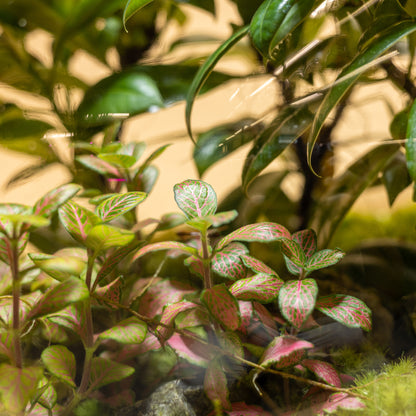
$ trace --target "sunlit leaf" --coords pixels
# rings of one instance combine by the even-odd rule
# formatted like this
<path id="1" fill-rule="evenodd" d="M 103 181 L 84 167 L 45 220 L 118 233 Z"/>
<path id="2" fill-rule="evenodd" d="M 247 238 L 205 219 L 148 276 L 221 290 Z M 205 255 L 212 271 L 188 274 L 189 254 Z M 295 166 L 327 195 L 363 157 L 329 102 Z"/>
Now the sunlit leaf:
<path id="1" fill-rule="evenodd" d="M 100 357 L 93 357 L 92 362 L 91 368 L 90 389 L 95 390 L 105 385 L 122 380 L 132 375 L 135 371 L 133 367 Z"/>
<path id="2" fill-rule="evenodd" d="M 238 242 L 233 242 L 225 247 L 220 251 L 216 251 L 211 261 L 212 268 L 215 272 L 224 277 L 234 280 L 243 278 L 246 274 L 246 270 L 240 257 L 240 256 L 248 253 L 247 247 L 242 244 Z"/>
<path id="3" fill-rule="evenodd" d="M 32 227 L 37 228 L 46 226 L 50 224 L 50 220 L 41 215 L 21 214 L 0 214 L 0 222 L 3 223 L 7 222 L 12 223 L 14 228 L 17 230 L 23 225 L 27 227 Z"/>
<path id="4" fill-rule="evenodd" d="M 254 276 L 243 279 L 240 279 L 233 284 L 229 289 L 232 295 L 236 297 L 239 300 L 256 300 L 263 303 L 270 303 L 278 297 L 279 291 L 283 284 L 282 280 L 276 277 L 266 274 L 259 273 Z"/>
<path id="5" fill-rule="evenodd" d="M 72 352 L 68 350 L 65 346 L 61 345 L 55 345 L 47 347 L 42 353 L 41 358 L 43 363 L 49 372 L 59 379 L 73 388 L 77 387 L 76 386 L 75 382 L 76 366 L 76 362 L 75 357 Z"/>
<path id="6" fill-rule="evenodd" d="M 113 247 L 118 247 L 127 245 L 133 241 L 135 236 L 133 232 L 119 228 L 114 227 L 104 224 L 100 224 L 93 227 L 89 232 L 87 237 L 85 241 L 85 245 L 92 249 L 97 253 L 99 253 Z"/>
<path id="7" fill-rule="evenodd" d="M 218 360 L 212 360 L 208 365 L 205 373 L 204 382 L 204 391 L 208 398 L 214 403 L 219 403 L 222 409 L 228 410 L 232 408 L 229 401 L 229 392 L 227 384 L 227 378 L 221 365 Z"/>
<path id="8" fill-rule="evenodd" d="M 142 342 L 145 338 L 147 331 L 147 325 L 136 317 L 131 317 L 119 322 L 110 328 L 103 332 L 99 333 L 99 339 L 111 339 L 118 342 L 122 344 L 138 344 Z"/>
<path id="9" fill-rule="evenodd" d="M 134 208 L 143 201 L 148 196 L 143 192 L 127 192 L 127 193 L 115 195 L 106 199 L 101 203 L 100 203 L 96 209 L 96 212 L 101 219 L 105 222 L 111 221 L 115 218 L 124 214 Z"/>

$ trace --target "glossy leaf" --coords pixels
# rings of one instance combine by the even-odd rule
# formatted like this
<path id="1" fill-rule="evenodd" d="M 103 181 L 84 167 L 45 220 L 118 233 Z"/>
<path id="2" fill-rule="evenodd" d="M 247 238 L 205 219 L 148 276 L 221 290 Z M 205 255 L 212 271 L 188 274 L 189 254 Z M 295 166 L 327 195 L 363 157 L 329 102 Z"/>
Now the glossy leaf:
<path id="1" fill-rule="evenodd" d="M 309 258 L 306 265 L 305 264 L 305 269 L 309 271 L 316 270 L 324 268 L 329 267 L 337 263 L 345 256 L 344 252 L 338 249 L 334 250 L 328 249 L 323 250 L 319 251 Z"/>
<path id="2" fill-rule="evenodd" d="M 52 214 L 64 203 L 71 198 L 81 190 L 81 186 L 74 184 L 66 184 L 52 190 L 38 200 L 33 207 L 33 214 L 36 215 L 50 216 Z"/>
<path id="3" fill-rule="evenodd" d="M 76 368 L 76 364 L 75 357 L 72 352 L 68 350 L 65 346 L 61 345 L 53 345 L 48 347 L 42 352 L 41 357 L 43 363 L 48 371 L 61 381 L 73 388 L 77 387 L 76 386 L 75 381 Z"/>
<path id="4" fill-rule="evenodd" d="M 219 241 L 216 248 L 217 251 L 234 241 L 259 242 L 271 242 L 280 240 L 284 238 L 290 238 L 290 233 L 286 228 L 278 224 L 270 222 L 262 222 L 264 223 L 249 224 L 238 229 L 229 234 Z"/>
<path id="5" fill-rule="evenodd" d="M 147 196 L 144 192 L 127 192 L 127 193 L 115 195 L 106 199 L 97 206 L 96 211 L 97 215 L 105 222 L 110 221 L 122 215 L 136 207 L 139 204 L 144 201 Z"/>
<path id="6" fill-rule="evenodd" d="M 255 300 L 264 303 L 270 303 L 278 297 L 279 291 L 283 284 L 283 280 L 270 275 L 261 273 L 250 277 L 236 281 L 229 289 L 232 295 L 236 297 L 237 299 L 246 301 L 251 300 Z"/>
<path id="7" fill-rule="evenodd" d="M 292 235 L 292 239 L 298 243 L 302 249 L 307 259 L 308 259 L 316 252 L 317 246 L 317 237 L 315 232 L 310 229 L 302 230 L 297 232 Z"/>
<path id="8" fill-rule="evenodd" d="M 229 393 L 227 383 L 227 379 L 219 361 L 217 360 L 212 360 L 208 365 L 205 373 L 204 382 L 204 392 L 214 405 L 219 404 L 221 409 L 229 410 L 231 407 L 229 400 Z"/>
<path id="9" fill-rule="evenodd" d="M 297 266 L 301 268 L 305 266 L 306 261 L 306 257 L 304 252 L 301 247 L 296 241 L 289 239 L 283 239 L 281 246 L 282 253 L 289 259 Z"/>
<path id="10" fill-rule="evenodd" d="M 201 300 L 207 308 L 212 316 L 227 329 L 231 330 L 235 330 L 239 328 L 241 324 L 241 318 L 237 300 L 223 284 L 219 284 L 209 289 L 204 290 L 201 295 Z"/>
<path id="11" fill-rule="evenodd" d="M 247 255 L 242 255 L 241 258 L 245 266 L 255 273 L 261 273 L 270 275 L 275 276 L 277 276 L 277 273 L 263 262 L 251 256 Z"/>
<path id="12" fill-rule="evenodd" d="M 305 279 L 303 280 L 291 280 L 284 283 L 279 292 L 279 307 L 282 314 L 293 326 L 299 329 L 312 312 L 315 307 L 315 305 L 318 289 L 315 279 Z"/>
<path id="13" fill-rule="evenodd" d="M 336 294 L 335 295 L 331 295 L 320 297 L 316 303 L 316 308 L 321 312 L 335 320 L 349 327 L 360 327 L 366 331 L 370 331 L 372 326 L 371 319 L 371 311 L 364 302 L 352 296 Z"/>
<path id="14" fill-rule="evenodd" d="M 4 409 L 12 414 L 22 414 L 28 402 L 33 399 L 40 379 L 41 379 L 43 372 L 42 368 L 32 366 L 23 368 L 18 368 L 4 363 L 0 365 L 0 394 Z"/>
<path id="15" fill-rule="evenodd" d="M 124 9 L 123 14 L 123 24 L 125 25 L 128 19 L 129 19 L 144 6 L 152 2 L 154 0 L 128 0 Z"/>
<path id="16" fill-rule="evenodd" d="M 107 330 L 99 334 L 99 339 L 110 339 L 118 342 L 122 344 L 137 344 L 141 343 L 145 339 L 147 331 L 147 325 L 136 317 L 131 317 L 119 322 Z"/>
<path id="17" fill-rule="evenodd" d="M 266 368 L 272 366 L 279 369 L 290 367 L 300 362 L 305 354 L 305 350 L 308 349 L 313 348 L 313 344 L 310 343 L 292 336 L 279 336 L 274 339 L 267 347 L 258 364 Z"/>
<path id="18" fill-rule="evenodd" d="M 206 367 L 208 363 L 212 357 L 212 348 L 209 347 L 209 345 L 203 344 L 194 339 L 179 335 L 180 334 L 175 334 L 166 342 L 175 352 L 178 356 L 182 358 L 195 365 Z"/>
<path id="19" fill-rule="evenodd" d="M 193 180 L 187 180 L 174 186 L 174 190 L 175 200 L 178 206 L 190 220 L 196 217 L 204 217 L 215 214 L 217 207 L 217 197 L 215 192 L 211 186 L 203 181 Z"/>
<path id="20" fill-rule="evenodd" d="M 365 49 L 359 52 L 355 59 L 346 67 L 343 70 L 337 78 L 338 82 L 329 92 L 325 97 L 317 112 L 308 141 L 308 147 L 307 151 L 308 157 L 308 163 L 311 167 L 312 154 L 316 141 L 325 121 L 330 113 L 335 107 L 339 101 L 359 77 L 368 64 L 371 64 L 376 58 L 395 44 L 403 37 L 411 33 L 416 30 L 416 23 L 410 20 L 400 22 L 379 33 L 370 41 Z"/>
<path id="21" fill-rule="evenodd" d="M 330 385 L 337 387 L 341 387 L 341 381 L 339 376 L 337 372 L 332 365 L 326 362 L 318 360 L 312 359 L 306 359 L 301 362 L 301 365 L 305 367 L 315 374 L 319 379 Z"/>
<path id="22" fill-rule="evenodd" d="M 127 365 L 123 364 L 107 359 L 100 357 L 93 357 L 92 362 L 91 369 L 91 373 L 90 384 L 89 389 L 94 390 L 111 383 L 119 381 L 124 379 L 128 377 L 134 373 L 134 368 Z"/>
<path id="23" fill-rule="evenodd" d="M 132 260 L 135 260 L 150 252 L 164 250 L 177 250 L 182 252 L 188 255 L 197 255 L 197 250 L 194 248 L 182 243 L 173 241 L 162 241 L 164 242 L 155 243 L 147 245 L 138 250 L 138 251 L 134 256 Z"/>
<path id="24" fill-rule="evenodd" d="M 412 105 L 409 114 L 406 135 L 406 157 L 408 170 L 411 178 L 416 183 L 416 99 Z M 413 200 L 416 200 L 416 192 L 414 192 Z M 414 190 L 416 187 L 414 184 Z"/>
<path id="25" fill-rule="evenodd" d="M 236 32 L 215 51 L 200 68 L 194 78 L 188 92 L 186 99 L 186 105 L 185 116 L 187 131 L 191 139 L 194 141 L 191 126 L 191 114 L 194 102 L 199 92 L 216 65 L 223 56 L 248 33 L 248 27 L 243 27 Z"/>
<path id="26" fill-rule="evenodd" d="M 240 256 L 248 253 L 247 247 L 242 244 L 238 242 L 234 242 L 224 247 L 221 251 L 217 251 L 214 255 L 211 261 L 211 265 L 212 269 L 221 276 L 234 280 L 243 278 L 246 274 L 246 270 L 241 260 Z"/>
<path id="27" fill-rule="evenodd" d="M 97 253 L 99 253 L 109 249 L 113 247 L 118 247 L 127 245 L 133 241 L 135 236 L 133 232 L 119 228 L 114 227 L 104 224 L 100 224 L 93 227 L 89 232 L 87 237 L 85 241 L 85 245 L 92 249 Z"/>

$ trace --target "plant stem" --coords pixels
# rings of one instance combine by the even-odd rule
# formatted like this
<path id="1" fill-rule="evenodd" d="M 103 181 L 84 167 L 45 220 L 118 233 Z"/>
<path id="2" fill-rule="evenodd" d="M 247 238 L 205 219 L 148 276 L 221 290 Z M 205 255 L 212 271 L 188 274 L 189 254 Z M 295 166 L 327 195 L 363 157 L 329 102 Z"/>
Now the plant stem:
<path id="1" fill-rule="evenodd" d="M 203 257 L 202 262 L 203 260 L 203 267 L 204 287 L 205 289 L 209 289 L 212 288 L 211 268 L 210 267 L 210 260 L 207 231 L 203 232 L 201 232 L 201 242 Z"/>
<path id="2" fill-rule="evenodd" d="M 22 369 L 22 351 L 20 335 L 20 286 L 19 273 L 18 256 L 19 258 L 18 249 L 18 238 L 14 239 L 10 243 L 9 259 L 12 278 L 13 315 L 12 321 L 13 329 L 13 336 L 14 354 L 15 366 Z"/>

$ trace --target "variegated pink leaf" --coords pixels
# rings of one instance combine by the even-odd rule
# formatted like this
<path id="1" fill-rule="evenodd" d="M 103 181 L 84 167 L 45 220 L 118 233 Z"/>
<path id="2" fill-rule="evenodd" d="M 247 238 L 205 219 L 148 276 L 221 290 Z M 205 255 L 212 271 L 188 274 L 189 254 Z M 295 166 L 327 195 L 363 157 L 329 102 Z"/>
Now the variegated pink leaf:
<path id="1" fill-rule="evenodd" d="M 134 373 L 134 368 L 117 362 L 100 357 L 93 357 L 92 361 L 91 370 L 90 385 L 88 389 L 95 390 L 105 385 L 122 380 L 128 377 Z"/>
<path id="2" fill-rule="evenodd" d="M 281 246 L 282 253 L 292 262 L 299 267 L 304 268 L 306 263 L 306 257 L 300 245 L 296 241 L 288 239 L 283 239 Z"/>
<path id="3" fill-rule="evenodd" d="M 216 193 L 210 185 L 200 180 L 187 180 L 174 186 L 174 190 L 175 200 L 178 206 L 186 215 L 190 219 L 197 217 L 204 217 L 215 214 L 217 207 L 217 200 Z"/>
<path id="4" fill-rule="evenodd" d="M 264 222 L 262 223 L 250 224 L 242 227 L 234 231 L 221 239 L 216 248 L 216 250 L 220 250 L 227 245 L 234 241 L 261 242 L 268 242 L 277 241 L 285 238 L 290 239 L 290 233 L 286 228 L 278 224 L 270 222 Z"/>
<path id="5" fill-rule="evenodd" d="M 146 254 L 154 251 L 167 250 L 178 250 L 189 255 L 197 256 L 197 250 L 185 244 L 179 242 L 171 241 L 165 241 L 156 243 L 149 244 L 141 248 L 133 257 L 132 261 L 133 261 Z"/>
<path id="6" fill-rule="evenodd" d="M 232 356 L 237 357 L 244 358 L 244 351 L 242 342 L 239 336 L 236 332 L 232 331 L 221 332 L 217 333 L 218 342 L 223 351 L 229 354 L 232 354 Z"/>
<path id="7" fill-rule="evenodd" d="M 247 404 L 243 402 L 239 402 L 237 403 L 232 403 L 232 410 L 227 412 L 227 416 L 272 416 L 271 412 L 266 411 L 259 406 L 253 405 L 247 405 Z"/>
<path id="8" fill-rule="evenodd" d="M 263 262 L 249 255 L 242 255 L 241 258 L 245 266 L 251 270 L 256 273 L 263 273 L 271 275 L 277 276 L 277 273 Z"/>
<path id="9" fill-rule="evenodd" d="M 210 222 L 213 227 L 218 227 L 222 225 L 227 224 L 231 222 L 238 216 L 238 212 L 236 210 L 232 210 L 230 211 L 222 212 L 212 215 L 206 217 L 206 219 Z"/>
<path id="10" fill-rule="evenodd" d="M 199 326 L 204 326 L 209 325 L 210 321 L 208 311 L 204 308 L 197 308 L 195 309 L 191 309 L 181 314 L 178 318 L 175 323 L 176 327 L 179 329 L 193 328 Z"/>
<path id="11" fill-rule="evenodd" d="M 239 328 L 241 324 L 241 318 L 237 300 L 229 291 L 224 284 L 219 284 L 209 289 L 205 289 L 202 293 L 200 298 L 207 308 L 212 316 L 227 329 L 231 330 L 235 330 Z"/>
<path id="12" fill-rule="evenodd" d="M 260 273 L 250 277 L 236 281 L 229 289 L 232 294 L 239 300 L 255 300 L 264 303 L 270 303 L 278 297 L 279 291 L 283 284 L 283 281 L 279 278 L 264 273 Z"/>
<path id="13" fill-rule="evenodd" d="M 321 380 L 330 385 L 337 387 L 341 387 L 341 381 L 339 376 L 337 372 L 332 365 L 326 362 L 318 360 L 310 359 L 306 359 L 301 362 L 301 365 L 305 367 L 315 374 Z"/>
<path id="14" fill-rule="evenodd" d="M 305 267 L 306 271 L 311 271 L 320 269 L 328 267 L 333 265 L 337 263 L 344 257 L 345 253 L 339 249 L 333 250 L 329 249 L 325 249 L 316 253 L 310 258 L 309 258 Z"/>
<path id="15" fill-rule="evenodd" d="M 316 303 L 316 308 L 324 314 L 341 323 L 349 327 L 360 327 L 366 331 L 370 331 L 372 326 L 371 317 L 371 311 L 365 303 L 355 297 L 347 295 L 336 294 L 320 297 Z"/>
<path id="16" fill-rule="evenodd" d="M 209 345 L 203 344 L 192 338 L 186 337 L 178 334 L 174 334 L 166 343 L 176 352 L 176 354 L 180 357 L 195 365 L 206 367 L 209 361 L 211 360 L 213 355 L 212 350 Z"/>
<path id="17" fill-rule="evenodd" d="M 328 399 L 324 403 L 314 406 L 313 410 L 315 414 L 321 415 L 325 415 L 329 413 L 333 413 L 339 409 L 345 409 L 352 410 L 361 409 L 365 409 L 365 404 L 357 397 L 350 396 L 346 393 L 335 393 L 330 395 Z"/>
<path id="18" fill-rule="evenodd" d="M 241 319 L 241 326 L 238 328 L 242 333 L 247 334 L 248 330 L 253 314 L 253 307 L 252 302 L 246 301 L 238 301 Z"/>
<path id="19" fill-rule="evenodd" d="M 259 320 L 263 326 L 264 328 L 270 335 L 275 336 L 276 334 L 276 322 L 272 315 L 265 306 L 264 307 L 261 303 L 255 302 L 253 302 L 254 314 L 254 319 L 255 321 Z"/>
<path id="20" fill-rule="evenodd" d="M 98 287 L 96 288 L 95 293 L 96 298 L 99 304 L 108 306 L 111 308 L 117 309 L 117 306 L 112 304 L 112 302 L 117 304 L 121 303 L 121 298 L 123 282 L 120 275 L 114 280 L 106 286 Z"/>
<path id="21" fill-rule="evenodd" d="M 59 208 L 59 215 L 61 222 L 69 233 L 79 242 L 84 243 L 87 237 L 90 230 L 97 224 L 101 222 L 101 220 L 95 214 L 83 207 L 71 201 L 69 201 Z"/>
<path id="22" fill-rule="evenodd" d="M 292 275 L 299 276 L 302 272 L 303 268 L 298 266 L 290 260 L 286 255 L 283 255 L 285 262 L 286 266 L 288 270 Z"/>
<path id="23" fill-rule="evenodd" d="M 300 328 L 312 312 L 315 306 L 316 298 L 318 292 L 318 288 L 315 279 L 310 279 L 298 280 L 293 280 L 285 282 L 281 288 L 279 294 L 279 307 L 282 314 L 291 324 L 297 328 Z"/>
<path id="24" fill-rule="evenodd" d="M 0 204 L 0 215 L 7 215 L 16 214 L 29 213 L 32 209 L 28 206 L 20 204 Z M 13 225 L 11 221 L 7 220 L 4 216 L 0 221 L 0 233 L 10 236 L 12 236 L 13 229 Z"/>
<path id="25" fill-rule="evenodd" d="M 204 266 L 202 261 L 199 257 L 193 256 L 188 256 L 184 261 L 184 265 L 188 267 L 191 272 L 202 279 L 203 279 L 204 271 Z"/>
<path id="26" fill-rule="evenodd" d="M 76 366 L 76 362 L 74 354 L 63 345 L 52 345 L 44 350 L 41 355 L 42 362 L 50 373 L 71 387 L 76 388 L 75 380 Z"/>
<path id="27" fill-rule="evenodd" d="M 122 348 L 112 352 L 107 352 L 107 357 L 115 361 L 120 362 L 125 362 L 129 361 L 133 358 L 135 358 L 139 355 L 150 351 L 154 351 L 158 350 L 162 347 L 158 340 L 156 336 L 149 332 L 147 332 L 145 339 L 139 344 L 126 344 L 122 346 Z"/>
<path id="28" fill-rule="evenodd" d="M 98 338 L 101 340 L 107 339 L 111 339 L 118 342 L 122 344 L 140 344 L 145 338 L 147 331 L 147 326 L 144 322 L 133 316 L 119 322 L 107 330 L 101 333 Z"/>
<path id="29" fill-rule="evenodd" d="M 218 360 L 212 360 L 208 365 L 205 375 L 204 380 L 204 391 L 208 398 L 215 404 L 219 404 L 221 409 L 230 410 L 231 407 L 228 396 L 229 396 L 229 392 L 227 384 L 227 379 L 225 374 Z"/>
<path id="30" fill-rule="evenodd" d="M 108 177 L 112 177 L 121 178 L 122 176 L 119 169 L 107 162 L 101 159 L 94 155 L 83 155 L 76 157 L 76 161 L 80 163 L 84 166 L 104 176 Z"/>
<path id="31" fill-rule="evenodd" d="M 131 210 L 144 201 L 147 196 L 147 194 L 143 192 L 127 192 L 127 193 L 115 195 L 106 199 L 97 206 L 96 211 L 97 215 L 101 218 L 102 221 L 107 222 L 112 220 L 122 215 Z"/>
<path id="32" fill-rule="evenodd" d="M 241 243 L 237 242 L 233 242 L 214 254 L 211 264 L 212 269 L 221 276 L 227 278 L 234 280 L 243 278 L 246 274 L 246 269 L 242 262 L 240 256 L 248 253 L 247 247 Z"/>
<path id="33" fill-rule="evenodd" d="M 14 349 L 13 344 L 14 338 L 12 330 L 7 330 L 9 331 L 1 331 L 0 334 L 0 356 L 4 356 L 8 358 L 11 362 L 13 362 L 14 356 Z"/>
<path id="34" fill-rule="evenodd" d="M 313 348 L 313 344 L 310 343 L 292 336 L 278 336 L 268 346 L 264 352 L 259 362 L 260 366 L 267 367 L 273 366 L 278 369 L 290 367 L 300 362 L 305 354 L 305 350 L 308 349 Z"/>
<path id="35" fill-rule="evenodd" d="M 306 258 L 310 258 L 316 251 L 317 247 L 317 237 L 314 231 L 310 229 L 305 229 L 307 230 L 302 230 L 297 232 L 292 235 L 292 240 L 297 242 L 300 246 L 305 254 Z"/>

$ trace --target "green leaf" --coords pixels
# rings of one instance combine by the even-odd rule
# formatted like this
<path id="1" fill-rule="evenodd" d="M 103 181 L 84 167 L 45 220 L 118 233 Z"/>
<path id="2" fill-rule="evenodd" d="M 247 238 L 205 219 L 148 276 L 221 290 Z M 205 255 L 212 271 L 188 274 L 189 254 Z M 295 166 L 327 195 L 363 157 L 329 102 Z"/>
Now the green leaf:
<path id="1" fill-rule="evenodd" d="M 150 252 L 164 250 L 178 250 L 187 254 L 188 255 L 192 255 L 196 256 L 198 252 L 196 249 L 179 242 L 169 241 L 165 241 L 163 242 L 150 244 L 143 247 L 135 254 L 132 260 L 133 261 L 146 254 Z"/>
<path id="2" fill-rule="evenodd" d="M 99 388 L 108 384 L 122 380 L 128 377 L 134 373 L 134 368 L 111 360 L 100 357 L 95 357 L 92 359 L 91 374 L 91 383 L 88 390 L 95 390 Z"/>
<path id="3" fill-rule="evenodd" d="M 232 295 L 236 297 L 239 300 L 248 301 L 252 301 L 254 300 L 263 303 L 270 303 L 276 299 L 283 284 L 283 282 L 280 278 L 261 273 L 244 279 L 241 279 L 234 283 L 229 289 Z"/>
<path id="4" fill-rule="evenodd" d="M 124 246 L 130 243 L 134 240 L 135 236 L 133 232 L 119 228 L 114 227 L 104 224 L 100 224 L 93 227 L 89 232 L 87 237 L 85 241 L 85 245 L 95 251 L 95 253 L 100 253 L 109 249 L 109 248 L 116 247 Z"/>
<path id="5" fill-rule="evenodd" d="M 325 97 L 319 108 L 312 126 L 311 134 L 308 139 L 307 153 L 309 166 L 311 167 L 312 153 L 319 134 L 327 117 L 347 91 L 351 87 L 361 74 L 376 58 L 395 44 L 403 37 L 411 33 L 416 30 L 416 23 L 413 21 L 403 21 L 388 28 L 381 33 L 379 33 L 368 43 L 366 48 L 358 54 L 356 58 L 346 67 L 343 70 L 338 77 L 336 83 Z"/>
<path id="6" fill-rule="evenodd" d="M 407 165 L 410 176 L 415 184 L 416 180 L 416 99 L 412 105 L 409 114 L 407 129 L 406 134 L 406 155 Z M 414 191 L 413 200 L 416 201 L 416 185 L 414 184 Z"/>
<path id="7" fill-rule="evenodd" d="M 127 30 L 125 26 L 126 22 L 137 12 L 143 7 L 148 4 L 152 2 L 154 0 L 128 0 L 123 12 L 123 24 L 126 30 L 127 32 Z"/>
<path id="8" fill-rule="evenodd" d="M 83 155 L 75 157 L 75 160 L 87 168 L 102 175 L 112 177 L 121 178 L 121 173 L 119 169 L 108 162 L 103 160 L 98 157 L 94 155 Z"/>
<path id="9" fill-rule="evenodd" d="M 99 339 L 111 339 L 118 342 L 122 344 L 139 344 L 145 339 L 147 331 L 147 325 L 143 322 L 135 317 L 131 317 L 119 322 L 113 326 L 109 329 L 99 334 Z"/>
<path id="10" fill-rule="evenodd" d="M 338 249 L 333 250 L 329 249 L 326 249 L 319 251 L 309 258 L 306 265 L 305 264 L 305 269 L 308 271 L 318 270 L 324 268 L 329 267 L 337 263 L 345 256 L 344 252 Z"/>
<path id="11" fill-rule="evenodd" d="M 13 224 L 14 228 L 17 229 L 23 224 L 29 227 L 37 228 L 46 226 L 50 224 L 50 220 L 41 215 L 21 214 L 0 214 L 0 222 L 8 221 Z"/>
<path id="12" fill-rule="evenodd" d="M 257 274 L 258 273 L 269 274 L 267 275 L 277 276 L 277 273 L 263 262 L 251 256 L 247 255 L 242 255 L 241 258 L 245 266 Z"/>
<path id="13" fill-rule="evenodd" d="M 5 410 L 13 414 L 22 414 L 30 400 L 33 399 L 36 392 L 39 381 L 43 374 L 42 368 L 32 366 L 24 368 L 17 368 L 8 364 L 0 364 L 0 396 Z"/>
<path id="14" fill-rule="evenodd" d="M 171 229 L 176 227 L 186 222 L 186 218 L 184 214 L 180 213 L 168 213 L 161 216 L 159 224 L 157 227 L 156 231 L 162 231 Z"/>
<path id="15" fill-rule="evenodd" d="M 390 207 L 392 206 L 398 195 L 411 184 L 412 181 L 410 177 L 408 168 L 407 164 L 406 155 L 401 152 L 397 152 L 394 159 L 387 165 L 383 172 L 382 181 L 386 189 L 389 200 Z"/>
<path id="16" fill-rule="evenodd" d="M 193 180 L 187 180 L 174 186 L 174 190 L 175 200 L 178 206 L 190 220 L 196 217 L 204 217 L 215 214 L 217 207 L 217 197 L 215 192 L 211 186 L 203 181 Z"/>
<path id="17" fill-rule="evenodd" d="M 219 284 L 209 289 L 205 289 L 202 293 L 200 298 L 209 311 L 212 316 L 227 329 L 232 330 L 237 330 L 241 324 L 241 318 L 237 300 L 229 291 L 224 284 Z"/>
<path id="18" fill-rule="evenodd" d="M 81 127 L 94 126 L 104 126 L 116 120 L 152 110 L 162 108 L 164 104 L 156 83 L 152 78 L 145 74 L 127 70 L 119 73 L 114 74 L 102 80 L 87 90 L 82 101 L 77 110 L 77 116 Z"/>
<path id="19" fill-rule="evenodd" d="M 75 357 L 72 352 L 68 350 L 65 346 L 61 345 L 54 345 L 49 347 L 48 347 L 42 352 L 41 357 L 42 361 L 49 372 L 57 378 L 62 381 L 66 384 L 73 388 L 76 388 L 75 380 L 76 368 L 76 362 Z"/>
<path id="20" fill-rule="evenodd" d="M 205 82 L 212 72 L 215 66 L 222 57 L 239 41 L 247 34 L 249 28 L 247 26 L 238 30 L 215 51 L 200 68 L 193 80 L 188 92 L 186 99 L 186 105 L 185 116 L 187 131 L 191 139 L 194 141 L 191 126 L 191 113 L 195 99 Z"/>
<path id="21" fill-rule="evenodd" d="M 141 203 L 148 196 L 143 192 L 129 192 L 127 193 L 114 195 L 114 196 L 107 198 L 101 203 L 100 203 L 96 209 L 96 212 L 103 222 L 107 222 L 112 220 L 122 215 L 131 210 Z"/>
<path id="22" fill-rule="evenodd" d="M 39 397 L 38 402 L 32 411 L 33 415 L 36 416 L 37 414 L 35 410 L 36 406 L 41 406 L 41 410 L 44 410 L 44 408 L 51 410 L 55 407 L 58 398 L 56 390 L 46 377 L 43 377 L 38 385 L 38 392 L 41 392 L 41 396 Z"/>
<path id="23" fill-rule="evenodd" d="M 292 262 L 297 266 L 301 268 L 305 266 L 306 261 L 306 257 L 304 252 L 301 247 L 296 241 L 287 239 L 283 239 L 281 247 L 282 253 Z"/>
<path id="24" fill-rule="evenodd" d="M 246 276 L 246 270 L 240 256 L 247 254 L 248 250 L 246 246 L 241 243 L 237 242 L 233 242 L 225 247 L 221 250 L 216 252 L 212 258 L 211 264 L 212 270 L 221 276 L 230 279 L 235 280 L 240 279 Z"/>
<path id="25" fill-rule="evenodd" d="M 133 166 L 136 162 L 136 158 L 130 155 L 121 154 L 101 153 L 97 156 L 106 162 L 121 168 L 127 169 Z"/>
<path id="26" fill-rule="evenodd" d="M 151 153 L 151 154 L 140 167 L 136 176 L 144 172 L 146 168 L 150 166 L 151 162 L 152 162 L 165 152 L 164 151 L 172 144 L 168 144 L 161 146 Z"/>

